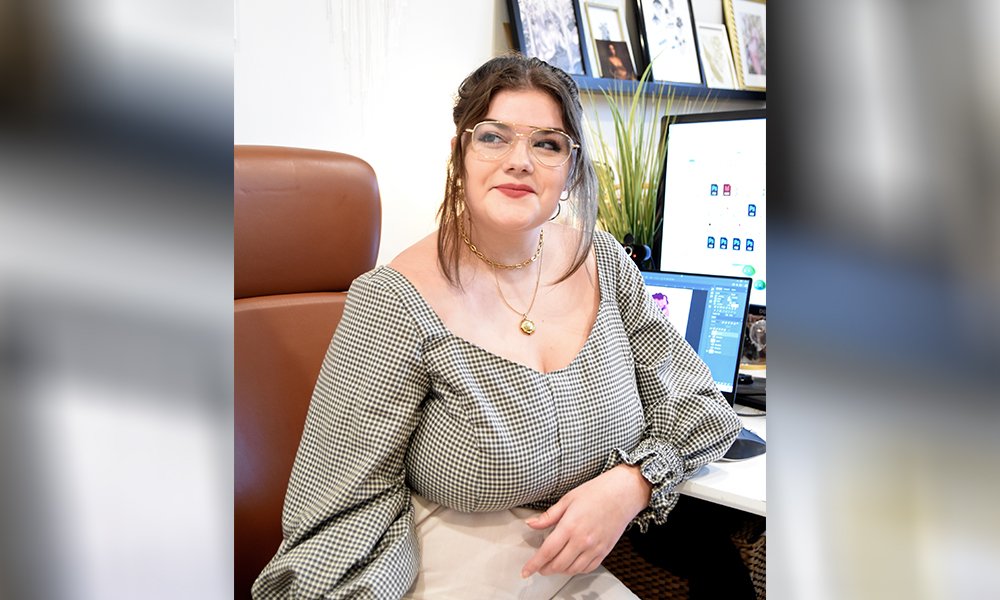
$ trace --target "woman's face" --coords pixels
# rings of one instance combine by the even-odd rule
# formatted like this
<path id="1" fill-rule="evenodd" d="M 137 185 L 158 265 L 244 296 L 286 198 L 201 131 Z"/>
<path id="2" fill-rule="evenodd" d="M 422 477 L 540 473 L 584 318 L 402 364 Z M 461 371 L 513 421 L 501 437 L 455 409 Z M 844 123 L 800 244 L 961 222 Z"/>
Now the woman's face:
<path id="1" fill-rule="evenodd" d="M 548 167 L 539 163 L 529 150 L 527 137 L 518 137 L 514 147 L 504 156 L 492 159 L 484 158 L 472 148 L 471 134 L 465 134 L 462 142 L 466 144 L 465 161 L 465 178 L 466 202 L 474 228 L 503 234 L 535 229 L 553 216 L 571 168 L 572 158 L 560 167 Z M 518 125 L 516 132 L 528 135 L 535 128 L 547 128 L 565 131 L 559 105 L 548 94 L 538 91 L 516 91 L 502 90 L 495 95 L 483 120 L 501 121 Z"/>

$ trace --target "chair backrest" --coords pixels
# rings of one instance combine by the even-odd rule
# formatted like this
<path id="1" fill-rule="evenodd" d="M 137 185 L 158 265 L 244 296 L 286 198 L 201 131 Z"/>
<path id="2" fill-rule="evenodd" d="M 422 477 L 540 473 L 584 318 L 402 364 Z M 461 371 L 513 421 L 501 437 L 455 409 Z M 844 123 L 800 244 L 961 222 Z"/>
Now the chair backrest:
<path id="1" fill-rule="evenodd" d="M 343 153 L 269 146 L 234 146 L 234 297 L 235 490 L 234 505 L 235 551 L 235 598 L 249 598 L 252 583 L 282 542 L 281 515 L 285 494 L 311 396 L 324 356 L 343 311 L 347 290 L 354 278 L 374 267 L 380 242 L 381 218 L 380 196 L 375 171 L 363 160 Z"/>

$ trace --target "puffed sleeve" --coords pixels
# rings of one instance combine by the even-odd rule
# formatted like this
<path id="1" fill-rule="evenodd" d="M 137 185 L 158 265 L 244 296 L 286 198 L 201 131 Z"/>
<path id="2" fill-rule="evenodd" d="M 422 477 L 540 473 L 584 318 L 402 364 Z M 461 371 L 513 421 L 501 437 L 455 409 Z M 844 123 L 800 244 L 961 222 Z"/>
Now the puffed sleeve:
<path id="1" fill-rule="evenodd" d="M 312 398 L 285 499 L 282 521 L 284 539 L 277 553 L 257 579 L 251 592 L 255 599 L 358 598 L 400 598 L 416 577 L 419 555 L 413 527 L 413 510 L 403 466 L 407 443 L 419 419 L 421 403 L 430 385 L 422 366 L 419 331 L 399 295 L 377 282 L 372 272 L 357 279 L 350 288 L 343 316 L 324 360 Z"/>
<path id="2" fill-rule="evenodd" d="M 643 404 L 646 428 L 636 448 L 614 448 L 604 469 L 609 469 L 619 464 L 640 465 L 642 474 L 654 485 L 649 506 L 632 521 L 645 532 L 650 521 L 662 525 L 677 502 L 678 494 L 674 489 L 681 481 L 693 475 L 704 465 L 721 457 L 729 448 L 742 427 L 742 422 L 716 387 L 709 369 L 683 337 L 656 306 L 646 290 L 639 270 L 619 245 L 615 244 L 617 275 L 616 298 L 634 357 L 637 387 Z"/>

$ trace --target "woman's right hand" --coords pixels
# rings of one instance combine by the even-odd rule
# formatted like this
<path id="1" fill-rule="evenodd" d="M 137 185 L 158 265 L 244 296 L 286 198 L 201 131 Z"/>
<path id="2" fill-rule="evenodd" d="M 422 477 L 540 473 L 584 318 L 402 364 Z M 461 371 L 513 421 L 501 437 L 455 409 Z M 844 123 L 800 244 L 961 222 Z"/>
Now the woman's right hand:
<path id="1" fill-rule="evenodd" d="M 525 522 L 534 529 L 555 528 L 532 558 L 525 564 L 521 576 L 526 578 L 537 572 L 545 576 L 561 573 L 570 576 L 591 571 L 597 568 L 622 536 L 625 529 L 635 516 L 649 505 L 652 486 L 641 473 L 639 467 L 621 464 L 572 490 L 541 515 Z"/>

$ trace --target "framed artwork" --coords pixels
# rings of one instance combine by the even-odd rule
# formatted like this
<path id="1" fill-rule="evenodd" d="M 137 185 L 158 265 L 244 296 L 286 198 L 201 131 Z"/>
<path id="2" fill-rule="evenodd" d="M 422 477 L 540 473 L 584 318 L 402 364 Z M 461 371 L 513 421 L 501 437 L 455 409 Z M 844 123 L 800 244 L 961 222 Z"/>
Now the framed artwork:
<path id="1" fill-rule="evenodd" d="M 698 84 L 702 84 L 700 61 L 695 33 L 692 8 L 689 0 L 636 0 L 637 14 L 642 16 L 638 19 L 645 40 L 648 62 L 652 64 L 652 78 L 659 81 Z"/>
<path id="2" fill-rule="evenodd" d="M 733 52 L 737 78 L 741 88 L 749 90 L 766 91 L 766 0 L 723 0 L 724 18 L 729 31 L 730 42 Z"/>
<path id="3" fill-rule="evenodd" d="M 632 51 L 627 29 L 622 18 L 623 12 L 620 5 L 594 2 L 585 2 L 583 11 L 589 50 L 591 54 L 591 72 L 596 76 L 619 79 L 636 79 Z"/>
<path id="4" fill-rule="evenodd" d="M 725 26 L 713 23 L 698 23 L 697 28 L 699 45 L 706 86 L 710 88 L 739 89 L 728 35 Z"/>
<path id="5" fill-rule="evenodd" d="M 531 57 L 536 57 L 573 75 L 587 75 L 586 65 L 587 61 L 586 48 L 582 42 L 579 13 L 575 0 L 507 0 L 509 15 L 514 28 L 515 48 L 525 55 Z"/>
<path id="6" fill-rule="evenodd" d="M 637 80 L 634 68 L 629 56 L 629 50 L 625 42 L 614 42 L 606 40 L 596 40 L 597 54 L 602 77 L 623 80 Z"/>

